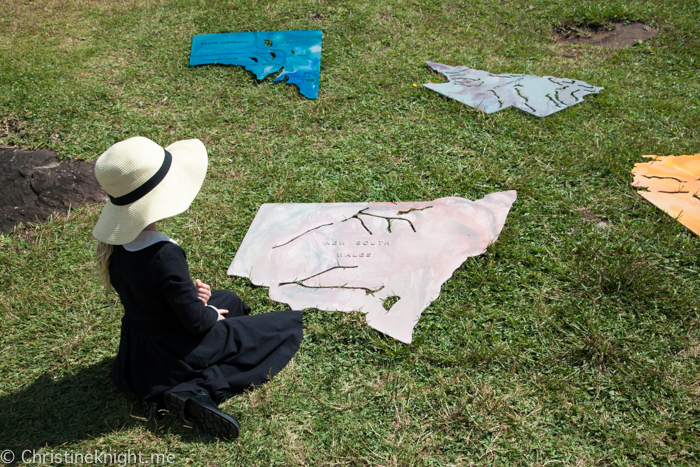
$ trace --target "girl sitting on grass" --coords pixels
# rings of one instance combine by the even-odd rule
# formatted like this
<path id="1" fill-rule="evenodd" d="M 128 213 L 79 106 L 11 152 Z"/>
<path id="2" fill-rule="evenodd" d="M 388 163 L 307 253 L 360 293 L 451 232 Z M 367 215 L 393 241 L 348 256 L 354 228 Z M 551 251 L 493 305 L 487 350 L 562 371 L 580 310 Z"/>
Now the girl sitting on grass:
<path id="1" fill-rule="evenodd" d="M 202 185 L 207 169 L 207 152 L 201 141 L 195 139 L 176 142 L 165 149 L 147 138 L 135 137 L 112 145 L 97 161 L 95 168 L 96 177 L 109 196 L 93 231 L 97 243 L 97 262 L 106 290 L 115 289 L 124 307 L 119 348 L 111 376 L 118 388 L 139 394 L 149 419 L 163 407 L 182 420 L 191 419 L 204 431 L 216 437 L 236 438 L 241 430 L 236 419 L 218 409 L 217 404 L 253 385 L 259 385 L 279 372 L 296 353 L 302 338 L 302 319 L 300 311 L 283 311 L 251 316 L 249 307 L 234 293 L 223 290 L 211 290 L 207 284 L 190 278 L 185 253 L 176 242 L 156 230 L 156 221 L 179 214 L 188 208 Z"/>

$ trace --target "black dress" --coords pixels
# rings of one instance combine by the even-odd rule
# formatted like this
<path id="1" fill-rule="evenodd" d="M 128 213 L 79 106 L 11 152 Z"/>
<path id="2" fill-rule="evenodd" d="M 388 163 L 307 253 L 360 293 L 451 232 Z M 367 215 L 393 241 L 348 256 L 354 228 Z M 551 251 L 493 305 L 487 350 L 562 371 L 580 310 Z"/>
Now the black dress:
<path id="1" fill-rule="evenodd" d="M 302 317 L 300 311 L 283 311 L 249 316 L 250 308 L 231 291 L 213 290 L 208 305 L 230 310 L 225 319 L 217 322 L 218 313 L 200 300 L 190 276 L 184 251 L 174 242 L 162 241 L 137 251 L 127 251 L 123 246 L 114 246 L 109 265 L 110 279 L 124 306 L 119 350 L 111 374 L 114 383 L 122 390 L 136 392 L 141 398 L 147 411 L 164 407 L 164 396 L 171 392 L 205 390 L 218 403 L 233 395 L 264 382 L 279 372 L 295 354 L 302 340 Z"/>

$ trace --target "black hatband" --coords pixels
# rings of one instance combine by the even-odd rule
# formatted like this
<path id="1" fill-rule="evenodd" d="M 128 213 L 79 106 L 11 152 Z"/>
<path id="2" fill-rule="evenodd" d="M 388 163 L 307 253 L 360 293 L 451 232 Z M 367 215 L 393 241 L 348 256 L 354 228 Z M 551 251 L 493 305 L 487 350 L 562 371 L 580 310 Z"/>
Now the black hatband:
<path id="1" fill-rule="evenodd" d="M 134 202 L 142 198 L 156 187 L 165 177 L 171 167 L 172 157 L 170 153 L 166 150 L 164 150 L 165 155 L 163 163 L 159 170 L 148 180 L 142 185 L 133 191 L 122 196 L 116 198 L 109 195 L 109 198 L 112 203 L 117 206 L 123 206 Z"/>

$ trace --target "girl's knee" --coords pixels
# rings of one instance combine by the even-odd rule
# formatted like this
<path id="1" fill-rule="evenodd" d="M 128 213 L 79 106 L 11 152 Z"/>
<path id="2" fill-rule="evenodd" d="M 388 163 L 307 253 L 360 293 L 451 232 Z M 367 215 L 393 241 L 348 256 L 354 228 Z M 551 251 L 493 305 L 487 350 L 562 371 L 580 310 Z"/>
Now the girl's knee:
<path id="1" fill-rule="evenodd" d="M 226 316 L 227 318 L 250 314 L 250 308 L 233 292 L 226 290 L 212 290 L 212 294 L 208 304 L 221 309 L 226 309 L 230 312 Z"/>

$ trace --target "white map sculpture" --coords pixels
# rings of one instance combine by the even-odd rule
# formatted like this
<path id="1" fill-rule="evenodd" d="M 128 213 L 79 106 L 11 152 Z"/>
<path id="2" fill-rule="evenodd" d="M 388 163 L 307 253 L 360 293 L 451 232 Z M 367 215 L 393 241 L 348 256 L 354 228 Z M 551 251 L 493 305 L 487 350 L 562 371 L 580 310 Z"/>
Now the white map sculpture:
<path id="1" fill-rule="evenodd" d="M 541 117 L 547 116 L 583 101 L 583 97 L 590 94 L 596 94 L 605 88 L 590 85 L 584 81 L 546 76 L 542 77 L 522 74 L 505 74 L 497 75 L 463 66 L 456 67 L 428 61 L 427 65 L 446 76 L 449 83 L 428 83 L 423 86 L 489 114 L 513 106 L 533 115 Z"/>
<path id="2" fill-rule="evenodd" d="M 271 300 L 289 304 L 294 309 L 314 308 L 330 311 L 363 311 L 370 326 L 405 343 L 411 343 L 413 329 L 424 309 L 438 297 L 441 286 L 468 257 L 484 253 L 487 247 L 497 239 L 516 196 L 516 191 L 491 193 L 478 202 L 456 197 L 441 198 L 430 202 L 373 203 L 262 204 L 228 270 L 228 274 L 250 278 L 254 284 L 269 287 Z"/>

